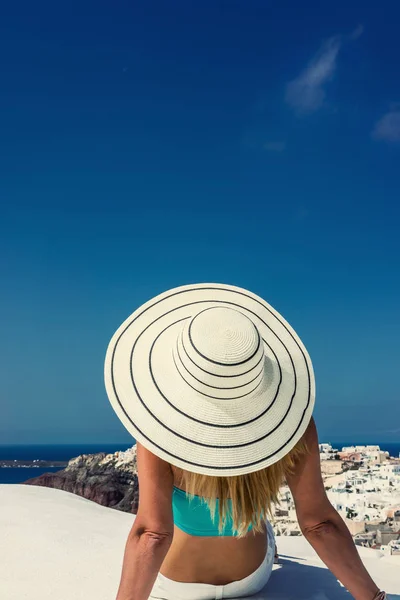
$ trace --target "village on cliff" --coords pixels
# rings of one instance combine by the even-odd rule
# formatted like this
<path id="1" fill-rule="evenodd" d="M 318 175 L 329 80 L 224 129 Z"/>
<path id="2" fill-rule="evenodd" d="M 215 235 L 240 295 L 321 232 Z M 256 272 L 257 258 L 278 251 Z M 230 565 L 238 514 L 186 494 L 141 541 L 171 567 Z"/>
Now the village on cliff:
<path id="1" fill-rule="evenodd" d="M 322 475 L 329 500 L 342 517 L 351 533 L 357 545 L 378 549 L 386 555 L 400 555 L 400 458 L 390 457 L 388 452 L 383 451 L 376 445 L 342 447 L 341 452 L 333 448 L 330 444 L 323 443 L 319 445 Z M 301 535 L 297 519 L 293 499 L 286 484 L 280 491 L 280 504 L 275 507 L 275 518 L 274 527 L 277 535 Z"/>

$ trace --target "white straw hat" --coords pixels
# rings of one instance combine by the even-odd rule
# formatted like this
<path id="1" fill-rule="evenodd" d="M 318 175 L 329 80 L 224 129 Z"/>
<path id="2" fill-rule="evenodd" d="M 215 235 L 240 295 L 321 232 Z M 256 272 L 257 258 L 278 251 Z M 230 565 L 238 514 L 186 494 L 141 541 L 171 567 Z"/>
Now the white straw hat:
<path id="1" fill-rule="evenodd" d="M 232 285 L 201 283 L 174 288 L 159 295 L 139 307 L 116 331 L 108 347 L 105 364 L 105 385 L 110 402 L 126 429 L 141 443 L 156 455 L 176 466 L 193 472 L 219 476 L 239 475 L 259 470 L 276 462 L 288 453 L 302 437 L 310 421 L 315 399 L 315 383 L 311 360 L 299 337 L 277 311 L 256 294 Z"/>

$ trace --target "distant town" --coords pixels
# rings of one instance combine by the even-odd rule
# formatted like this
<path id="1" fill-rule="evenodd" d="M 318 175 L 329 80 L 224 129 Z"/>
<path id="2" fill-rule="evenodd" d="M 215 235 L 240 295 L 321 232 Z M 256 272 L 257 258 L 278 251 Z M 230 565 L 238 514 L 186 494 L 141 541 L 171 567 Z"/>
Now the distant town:
<path id="1" fill-rule="evenodd" d="M 343 518 L 357 545 L 378 549 L 385 554 L 400 554 L 400 458 L 390 457 L 388 452 L 383 451 L 376 445 L 342 447 L 340 451 L 327 442 L 319 445 L 322 472 L 328 499 Z M 274 528 L 277 535 L 301 535 L 291 494 L 286 484 L 280 490 L 280 505 L 275 506 L 275 517 Z"/>

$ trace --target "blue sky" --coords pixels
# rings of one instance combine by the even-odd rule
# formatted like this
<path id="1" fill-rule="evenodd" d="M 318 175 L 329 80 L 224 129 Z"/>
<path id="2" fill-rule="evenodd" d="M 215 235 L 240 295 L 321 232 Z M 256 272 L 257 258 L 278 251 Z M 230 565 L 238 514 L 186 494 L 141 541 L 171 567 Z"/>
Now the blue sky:
<path id="1" fill-rule="evenodd" d="M 395 441 L 400 438 L 399 359 L 400 78 L 399 5 L 397 1 L 340 3 L 243 1 L 150 1 L 139 3 L 126 2 L 10 3 L 3 7 L 0 25 L 1 71 L 0 119 L 0 272 L 1 278 L 0 443 L 108 442 L 125 443 L 131 439 L 110 407 L 103 386 L 103 359 L 108 342 L 115 329 L 138 305 L 166 289 L 193 282 L 231 283 L 257 292 L 279 310 L 301 335 L 312 357 L 317 379 L 316 419 L 322 440 Z"/>

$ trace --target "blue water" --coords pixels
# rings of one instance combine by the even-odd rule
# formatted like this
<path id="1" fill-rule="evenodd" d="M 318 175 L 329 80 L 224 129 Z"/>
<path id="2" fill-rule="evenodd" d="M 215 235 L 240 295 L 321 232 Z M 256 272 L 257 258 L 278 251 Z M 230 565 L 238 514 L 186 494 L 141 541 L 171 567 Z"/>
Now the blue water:
<path id="1" fill-rule="evenodd" d="M 44 473 L 55 472 L 61 469 L 58 467 L 56 468 L 0 468 L 0 483 L 14 484 L 21 483 L 27 480 L 40 475 Z"/>
<path id="2" fill-rule="evenodd" d="M 0 460 L 32 460 L 36 459 L 51 460 L 63 460 L 67 461 L 72 458 L 82 454 L 91 454 L 100 452 L 113 453 L 117 451 L 123 451 L 129 448 L 133 445 L 134 441 L 127 444 L 85 444 L 63 445 L 46 445 L 0 446 Z M 0 483 L 20 483 L 32 477 L 36 477 L 45 472 L 54 472 L 61 469 L 57 468 L 34 468 L 0 468 Z M 381 449 L 389 452 L 391 456 L 398 457 L 400 454 L 400 443 L 391 443 L 377 442 Z M 344 446 L 354 445 L 354 442 L 332 442 L 334 448 L 340 449 Z M 362 444 L 374 443 L 367 440 Z"/>
<path id="3" fill-rule="evenodd" d="M 117 451 L 123 451 L 129 448 L 134 444 L 134 439 L 132 442 L 127 444 L 84 444 L 62 445 L 0 445 L 0 460 L 32 460 L 36 459 L 66 461 L 82 454 L 91 454 L 100 452 L 113 453 Z M 36 477 L 46 472 L 54 472 L 61 469 L 58 467 L 54 468 L 22 467 L 14 468 L 0 468 L 0 483 L 21 483 L 33 477 Z"/>
<path id="4" fill-rule="evenodd" d="M 36 459 L 49 460 L 68 460 L 82 454 L 89 454 L 101 452 L 113 453 L 119 450 L 123 451 L 134 445 L 134 440 L 129 444 L 79 444 L 57 445 L 0 445 L 0 460 L 32 460 Z"/>

